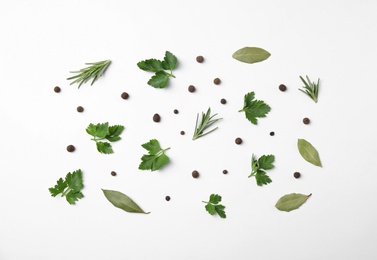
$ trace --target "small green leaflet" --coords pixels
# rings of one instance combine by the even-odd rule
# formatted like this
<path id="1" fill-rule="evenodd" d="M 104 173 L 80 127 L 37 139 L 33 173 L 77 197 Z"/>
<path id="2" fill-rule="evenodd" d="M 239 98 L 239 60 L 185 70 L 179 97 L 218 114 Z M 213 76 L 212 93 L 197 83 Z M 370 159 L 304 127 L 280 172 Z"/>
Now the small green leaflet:
<path id="1" fill-rule="evenodd" d="M 171 72 L 176 68 L 178 62 L 176 57 L 170 52 L 166 50 L 164 60 L 150 59 L 138 62 L 137 65 L 142 70 L 155 73 L 156 74 L 149 79 L 148 84 L 149 85 L 156 88 L 165 88 L 168 84 L 170 77 L 176 78 Z"/>
<path id="2" fill-rule="evenodd" d="M 57 184 L 53 187 L 49 188 L 49 189 L 51 196 L 55 197 L 60 194 L 61 194 L 61 198 L 65 196 L 69 204 L 75 204 L 75 202 L 84 197 L 84 196 L 81 191 L 83 188 L 82 173 L 80 169 L 77 170 L 71 173 L 69 172 L 66 176 L 64 181 L 61 177 L 57 182 Z"/>
<path id="3" fill-rule="evenodd" d="M 306 195 L 302 194 L 292 193 L 293 194 L 289 194 L 285 195 L 278 200 L 275 206 L 278 210 L 288 212 L 297 209 L 307 201 L 307 199 L 313 194 Z"/>
<path id="4" fill-rule="evenodd" d="M 265 50 L 261 48 L 255 47 L 245 47 L 236 51 L 232 56 L 235 59 L 242 62 L 251 64 L 254 63 L 263 61 L 270 57 L 271 54 Z"/>
<path id="5" fill-rule="evenodd" d="M 148 214 L 151 212 L 145 212 L 130 198 L 126 195 L 118 191 L 110 190 L 106 190 L 102 189 L 103 192 L 105 196 L 114 206 L 123 210 L 127 212 L 134 213 L 139 213 Z"/>
<path id="6" fill-rule="evenodd" d="M 103 61 L 91 63 L 86 63 L 84 64 L 89 65 L 88 67 L 81 69 L 78 71 L 72 71 L 69 73 L 74 73 L 78 74 L 76 75 L 66 79 L 69 80 L 75 80 L 69 84 L 71 85 L 76 83 L 80 83 L 79 84 L 78 88 L 80 88 L 82 84 L 83 84 L 92 79 L 91 86 L 100 77 L 102 76 L 110 64 L 112 62 L 109 60 L 105 60 Z"/>
<path id="7" fill-rule="evenodd" d="M 258 100 L 254 100 L 255 96 L 255 92 L 248 92 L 244 97 L 244 105 L 243 109 L 239 110 L 239 112 L 245 112 L 246 117 L 252 124 L 257 125 L 258 121 L 257 118 L 264 118 L 269 113 L 271 109 L 269 105 L 267 105 L 264 101 Z"/>
<path id="8" fill-rule="evenodd" d="M 210 197 L 209 202 L 203 201 L 203 203 L 206 203 L 205 208 L 210 215 L 214 215 L 216 213 L 222 218 L 226 218 L 226 214 L 224 210 L 225 208 L 226 207 L 218 203 L 221 202 L 222 198 L 220 195 L 216 194 L 211 194 Z"/>
<path id="9" fill-rule="evenodd" d="M 275 158 L 274 155 L 265 155 L 261 156 L 257 161 L 253 153 L 252 158 L 252 164 L 251 162 L 252 169 L 252 173 L 248 176 L 249 178 L 254 176 L 256 179 L 257 185 L 260 186 L 266 185 L 272 182 L 272 181 L 269 176 L 268 176 L 264 170 L 268 170 L 274 168 L 274 167 L 273 163 Z"/>
<path id="10" fill-rule="evenodd" d="M 148 143 L 142 144 L 142 147 L 147 150 L 148 150 L 148 154 L 142 156 L 141 161 L 142 159 L 142 161 L 139 166 L 140 171 L 141 170 L 148 170 L 155 171 L 161 168 L 166 165 L 169 161 L 169 157 L 165 154 L 165 151 L 169 150 L 171 148 L 162 149 L 159 143 L 156 139 L 151 139 Z"/>
<path id="11" fill-rule="evenodd" d="M 120 140 L 121 139 L 120 135 L 123 131 L 124 130 L 124 126 L 120 125 L 109 126 L 108 122 L 105 123 L 92 124 L 91 124 L 86 128 L 86 132 L 94 138 L 90 139 L 96 142 L 96 144 L 97 150 L 101 153 L 106 154 L 110 154 L 114 153 L 111 144 L 107 142 L 100 141 L 105 139 L 111 142 L 115 142 Z"/>
<path id="12" fill-rule="evenodd" d="M 304 139 L 298 139 L 298 149 L 302 157 L 307 161 L 312 164 L 316 166 L 322 167 L 322 165 L 319 156 L 318 151 L 313 147 L 311 143 L 310 143 Z"/>

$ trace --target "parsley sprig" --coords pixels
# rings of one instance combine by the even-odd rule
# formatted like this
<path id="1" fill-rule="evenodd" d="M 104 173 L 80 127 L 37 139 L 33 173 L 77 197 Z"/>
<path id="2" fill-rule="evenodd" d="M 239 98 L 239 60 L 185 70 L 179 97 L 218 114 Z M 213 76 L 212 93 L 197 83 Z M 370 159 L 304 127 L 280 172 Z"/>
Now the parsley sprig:
<path id="1" fill-rule="evenodd" d="M 318 99 L 319 84 L 320 80 L 319 77 L 317 83 L 313 82 L 312 83 L 307 75 L 306 77 L 307 81 L 302 77 L 300 76 L 301 81 L 304 83 L 303 89 L 299 89 L 299 90 L 307 95 L 316 103 L 317 103 Z"/>
<path id="2" fill-rule="evenodd" d="M 254 100 L 255 96 L 255 92 L 248 92 L 244 97 L 244 105 L 243 109 L 239 110 L 239 112 L 245 112 L 246 117 L 252 124 L 257 125 L 258 121 L 257 118 L 264 118 L 269 113 L 271 109 L 270 106 L 263 101 L 261 100 Z"/>
<path id="3" fill-rule="evenodd" d="M 137 66 L 142 70 L 155 73 L 156 74 L 149 79 L 148 84 L 149 85 L 156 88 L 165 88 L 168 84 L 169 78 L 171 77 L 175 78 L 172 72 L 177 66 L 177 58 L 170 52 L 166 50 L 164 60 L 150 59 L 144 60 L 137 63 Z"/>
<path id="4" fill-rule="evenodd" d="M 195 140 L 208 134 L 216 130 L 218 127 L 215 128 L 209 131 L 204 133 L 204 131 L 208 129 L 211 126 L 218 121 L 222 119 L 223 118 L 213 118 L 218 114 L 215 114 L 211 116 L 211 110 L 209 107 L 206 113 L 202 112 L 201 119 L 199 123 L 198 124 L 199 114 L 198 112 L 197 116 L 194 133 L 192 140 Z"/>
<path id="5" fill-rule="evenodd" d="M 94 138 L 90 139 L 96 142 L 96 144 L 97 150 L 101 153 L 106 154 L 110 154 L 114 153 L 114 152 L 110 143 L 106 142 L 102 142 L 101 140 L 105 140 L 105 139 L 111 142 L 115 142 L 120 140 L 121 139 L 120 135 L 123 131 L 124 130 L 124 126 L 120 125 L 109 126 L 108 122 L 105 123 L 92 124 L 91 124 L 86 128 L 86 132 Z"/>
<path id="6" fill-rule="evenodd" d="M 248 176 L 249 178 L 254 176 L 256 179 L 257 185 L 260 186 L 267 185 L 267 184 L 272 182 L 272 181 L 269 176 L 268 176 L 264 170 L 268 170 L 274 168 L 274 167 L 273 163 L 275 158 L 274 155 L 265 155 L 261 156 L 257 161 L 253 153 L 252 158 L 252 164 L 251 162 L 252 169 L 252 173 Z"/>
<path id="7" fill-rule="evenodd" d="M 61 193 L 61 197 L 65 197 L 69 204 L 75 204 L 75 202 L 84 197 L 84 196 L 81 191 L 83 188 L 82 173 L 80 169 L 77 170 L 71 173 L 69 172 L 66 176 L 64 181 L 61 177 L 57 182 L 57 184 L 53 187 L 49 188 L 49 190 L 51 194 L 51 196 L 55 197 Z"/>
<path id="8" fill-rule="evenodd" d="M 159 143 L 156 139 L 151 139 L 148 143 L 142 144 L 142 147 L 147 150 L 148 150 L 148 154 L 142 156 L 141 161 L 142 159 L 142 161 L 139 166 L 140 171 L 141 170 L 148 170 L 155 171 L 161 168 L 166 165 L 169 161 L 169 157 L 165 154 L 166 151 L 170 149 L 170 147 L 165 149 L 162 149 Z"/>
<path id="9" fill-rule="evenodd" d="M 220 195 L 216 194 L 211 194 L 210 197 L 209 202 L 205 201 L 201 201 L 204 203 L 206 203 L 205 208 L 210 215 L 214 215 L 216 213 L 222 218 L 226 218 L 226 214 L 224 210 L 225 208 L 226 207 L 218 203 L 220 203 L 222 199 L 222 198 Z"/>
<path id="10" fill-rule="evenodd" d="M 91 86 L 100 77 L 102 76 L 110 64 L 112 62 L 109 60 L 103 60 L 105 61 L 101 61 L 92 63 L 84 63 L 87 65 L 91 65 L 87 67 L 79 70 L 80 71 L 72 71 L 69 73 L 77 73 L 77 75 L 67 78 L 67 80 L 75 80 L 69 84 L 71 85 L 76 83 L 80 83 L 79 84 L 78 88 L 80 88 L 82 84 L 83 84 L 92 79 Z"/>

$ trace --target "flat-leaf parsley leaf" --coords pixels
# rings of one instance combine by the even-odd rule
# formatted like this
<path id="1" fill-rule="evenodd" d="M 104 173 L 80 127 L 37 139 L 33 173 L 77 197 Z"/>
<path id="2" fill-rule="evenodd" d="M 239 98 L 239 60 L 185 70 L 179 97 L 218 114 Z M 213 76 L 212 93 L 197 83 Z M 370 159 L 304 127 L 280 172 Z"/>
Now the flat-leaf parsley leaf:
<path id="1" fill-rule="evenodd" d="M 49 188 L 49 189 L 51 196 L 55 197 L 60 194 L 63 198 L 65 196 L 69 204 L 75 204 L 75 202 L 84 197 L 84 196 L 81 191 L 83 188 L 82 173 L 80 169 L 77 170 L 71 173 L 69 172 L 66 176 L 64 181 L 61 177 L 57 182 L 57 184 L 53 187 Z"/>
<path id="2" fill-rule="evenodd" d="M 239 112 L 245 112 L 246 117 L 252 124 L 257 125 L 258 121 L 257 118 L 261 118 L 266 117 L 266 116 L 270 111 L 271 110 L 270 106 L 263 101 L 261 100 L 254 100 L 255 96 L 255 92 L 248 92 L 244 97 L 244 105 L 243 109 L 239 110 Z"/>
<path id="3" fill-rule="evenodd" d="M 148 154 L 142 156 L 141 161 L 142 159 L 142 161 L 139 166 L 140 171 L 141 170 L 148 170 L 155 171 L 161 168 L 166 165 L 169 161 L 169 157 L 165 154 L 165 151 L 169 150 L 171 148 L 162 149 L 159 143 L 156 139 L 151 139 L 148 143 L 142 144 L 142 147 L 147 150 L 148 150 Z"/>
<path id="4" fill-rule="evenodd" d="M 266 185 L 272 182 L 272 181 L 269 176 L 268 176 L 264 170 L 268 170 L 274 168 L 274 167 L 273 163 L 275 158 L 274 155 L 265 155 L 261 156 L 257 161 L 253 153 L 252 158 L 252 164 L 251 162 L 252 169 L 252 173 L 248 176 L 249 178 L 255 176 L 256 180 L 258 186 Z"/>
<path id="5" fill-rule="evenodd" d="M 216 194 L 211 194 L 210 197 L 209 202 L 205 201 L 201 201 L 204 203 L 206 203 L 205 208 L 210 215 L 214 215 L 216 213 L 222 218 L 226 218 L 226 214 L 224 210 L 225 208 L 226 207 L 218 203 L 220 203 L 222 199 L 222 198 L 220 195 Z"/>
<path id="6" fill-rule="evenodd" d="M 101 153 L 106 154 L 110 154 L 114 153 L 114 152 L 110 143 L 106 142 L 102 142 L 101 140 L 105 140 L 105 139 L 111 142 L 119 141 L 121 139 L 120 135 L 123 131 L 124 130 L 124 126 L 120 125 L 109 126 L 108 122 L 104 123 L 93 124 L 91 124 L 86 128 L 86 132 L 94 138 L 90 139 L 96 142 L 96 144 L 97 150 Z"/>

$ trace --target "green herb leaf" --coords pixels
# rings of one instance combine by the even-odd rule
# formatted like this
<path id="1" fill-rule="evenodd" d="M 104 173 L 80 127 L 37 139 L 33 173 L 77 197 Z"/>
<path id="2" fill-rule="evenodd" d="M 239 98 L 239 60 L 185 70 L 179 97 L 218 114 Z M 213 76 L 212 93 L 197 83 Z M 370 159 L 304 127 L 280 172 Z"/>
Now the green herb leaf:
<path id="1" fill-rule="evenodd" d="M 80 88 L 82 84 L 83 84 L 92 79 L 91 86 L 100 77 L 102 76 L 110 64 L 112 62 L 109 60 L 105 60 L 103 61 L 91 63 L 86 63 L 86 65 L 91 65 L 78 71 L 73 71 L 70 73 L 77 73 L 77 75 L 76 75 L 66 79 L 69 80 L 75 80 L 69 84 L 71 85 L 75 83 L 79 83 L 78 89 L 79 88 Z"/>
<path id="2" fill-rule="evenodd" d="M 175 78 L 175 77 L 172 73 L 173 69 L 175 69 L 177 64 L 177 58 L 171 52 L 167 51 L 166 50 L 164 60 L 162 61 L 155 59 L 150 59 L 142 61 L 141 61 L 136 65 L 141 69 L 145 71 L 154 72 L 156 74 L 149 79 L 148 84 L 149 85 L 156 88 L 165 88 L 168 84 L 170 76 L 171 77 Z M 169 71 L 164 71 L 167 70 Z"/>
<path id="3" fill-rule="evenodd" d="M 130 198 L 126 195 L 118 191 L 110 190 L 106 190 L 102 189 L 103 192 L 105 196 L 114 206 L 123 210 L 127 212 L 134 213 L 139 213 L 148 214 L 151 212 L 145 212 Z"/>
<path id="4" fill-rule="evenodd" d="M 147 150 L 148 150 L 148 154 L 147 155 L 143 155 L 141 159 L 142 161 L 139 166 L 140 171 L 141 170 L 148 170 L 155 171 L 161 168 L 166 165 L 169 161 L 169 157 L 165 154 L 165 151 L 169 150 L 171 148 L 162 149 L 159 143 L 156 139 L 151 139 L 148 143 L 142 144 L 142 147 Z"/>
<path id="5" fill-rule="evenodd" d="M 257 185 L 260 186 L 266 185 L 272 182 L 272 181 L 268 175 L 261 169 L 268 170 L 274 168 L 274 167 L 273 163 L 275 159 L 274 155 L 265 155 L 261 156 L 257 161 L 253 153 L 251 161 L 251 165 L 252 171 L 250 175 L 248 176 L 249 178 L 254 176 L 256 179 Z"/>
<path id="6" fill-rule="evenodd" d="M 313 147 L 311 143 L 310 143 L 304 139 L 298 139 L 298 149 L 302 157 L 307 161 L 312 164 L 317 166 L 322 167 L 322 165 L 319 156 L 318 151 Z"/>
<path id="7" fill-rule="evenodd" d="M 162 65 L 162 61 L 155 59 L 147 59 L 149 60 L 140 61 L 137 65 L 139 68 L 145 71 L 153 72 L 157 72 L 162 71 L 164 70 Z"/>
<path id="8" fill-rule="evenodd" d="M 165 88 L 167 85 L 169 80 L 169 76 L 163 71 L 159 71 L 161 72 L 157 72 L 148 82 L 148 85 L 152 86 L 156 88 Z"/>
<path id="9" fill-rule="evenodd" d="M 247 93 L 244 97 L 244 105 L 243 109 L 239 110 L 239 112 L 245 112 L 245 115 L 248 120 L 253 124 L 257 125 L 258 121 L 257 118 L 264 118 L 269 113 L 271 109 L 269 105 L 267 105 L 264 101 L 258 100 L 254 100 L 255 94 L 254 92 L 249 92 L 251 93 Z"/>
<path id="10" fill-rule="evenodd" d="M 301 81 L 304 83 L 303 89 L 298 89 L 302 92 L 307 95 L 316 103 L 318 102 L 319 83 L 320 79 L 318 79 L 317 83 L 313 82 L 311 82 L 308 76 L 306 76 L 307 82 L 305 81 L 303 77 L 300 76 Z"/>
<path id="11" fill-rule="evenodd" d="M 222 218 L 226 218 L 226 214 L 224 210 L 225 208 L 225 206 L 217 203 L 221 202 L 221 198 L 222 199 L 220 195 L 216 194 L 211 194 L 210 197 L 209 202 L 203 201 L 203 203 L 206 203 L 205 208 L 210 215 L 214 215 L 216 213 Z"/>
<path id="12" fill-rule="evenodd" d="M 215 114 L 211 116 L 211 110 L 209 107 L 206 113 L 202 112 L 201 119 L 199 123 L 198 120 L 199 114 L 197 114 L 196 124 L 195 127 L 194 134 L 192 140 L 195 140 L 208 134 L 216 130 L 218 127 L 215 128 L 207 132 L 203 132 L 206 130 L 213 125 L 213 124 L 222 119 L 222 118 L 213 118 L 218 114 Z"/>
<path id="13" fill-rule="evenodd" d="M 297 209 L 307 201 L 307 199 L 313 194 L 306 195 L 294 193 L 290 194 L 285 195 L 278 200 L 275 206 L 278 210 L 289 212 L 290 211 Z"/>
<path id="14" fill-rule="evenodd" d="M 59 193 L 63 197 L 65 196 L 69 204 L 76 204 L 74 203 L 85 196 L 80 192 L 83 188 L 82 173 L 80 169 L 71 173 L 69 172 L 66 176 L 64 182 L 62 178 L 60 178 L 55 186 L 50 188 L 49 189 L 51 196 L 56 197 Z"/>
<path id="15" fill-rule="evenodd" d="M 265 50 L 261 48 L 255 47 L 245 47 L 238 50 L 234 53 L 232 57 L 237 60 L 242 62 L 251 64 L 253 63 L 260 62 L 269 58 L 271 54 Z"/>
<path id="16" fill-rule="evenodd" d="M 110 154 L 114 153 L 114 152 L 110 143 L 106 142 L 102 142 L 101 140 L 107 139 L 108 141 L 113 142 L 121 140 L 120 134 L 124 131 L 124 126 L 120 125 L 109 126 L 108 122 L 105 123 L 91 124 L 86 128 L 86 132 L 95 138 L 90 139 L 96 142 L 96 144 L 97 150 L 101 153 L 106 154 Z"/>

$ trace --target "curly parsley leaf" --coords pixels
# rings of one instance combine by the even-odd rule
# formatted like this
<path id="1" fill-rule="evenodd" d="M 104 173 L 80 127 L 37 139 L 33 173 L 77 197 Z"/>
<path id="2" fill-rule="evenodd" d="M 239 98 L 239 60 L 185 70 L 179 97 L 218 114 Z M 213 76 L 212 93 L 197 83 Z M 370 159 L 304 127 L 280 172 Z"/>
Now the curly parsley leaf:
<path id="1" fill-rule="evenodd" d="M 83 187 L 82 173 L 80 169 L 77 170 L 71 173 L 69 172 L 66 176 L 64 182 L 62 178 L 60 178 L 55 186 L 50 188 L 49 189 L 51 196 L 56 197 L 59 193 L 63 197 L 65 196 L 69 204 L 75 204 L 75 202 L 84 197 L 84 196 L 81 191 L 82 190 L 84 186 Z"/>
<path id="2" fill-rule="evenodd" d="M 168 84 L 170 76 L 171 77 L 175 78 L 172 72 L 176 67 L 178 62 L 176 57 L 170 52 L 166 50 L 165 56 L 163 61 L 155 59 L 149 59 L 138 62 L 137 65 L 142 70 L 155 73 L 155 75 L 150 78 L 148 82 L 148 86 L 149 85 L 156 88 L 165 88 Z"/>
<path id="3" fill-rule="evenodd" d="M 110 143 L 100 141 L 106 139 L 111 142 L 115 142 L 121 140 L 120 136 L 124 129 L 124 126 L 120 125 L 109 126 L 108 122 L 105 123 L 91 124 L 86 128 L 86 132 L 94 138 L 90 139 L 96 142 L 96 144 L 97 150 L 101 153 L 106 154 L 110 154 L 114 153 L 114 152 Z"/>
<path id="4" fill-rule="evenodd" d="M 245 115 L 248 120 L 253 124 L 257 125 L 258 121 L 257 118 L 264 118 L 269 113 L 271 109 L 270 106 L 263 101 L 261 100 L 254 100 L 255 96 L 255 92 L 249 92 L 251 93 L 247 93 L 244 97 L 244 105 L 243 109 L 239 110 L 239 112 L 245 112 Z"/>
<path id="5" fill-rule="evenodd" d="M 140 171 L 141 170 L 148 170 L 155 171 L 161 168 L 166 165 L 169 161 L 169 157 L 165 154 L 165 151 L 169 150 L 171 148 L 162 149 L 159 143 L 156 139 L 151 139 L 148 143 L 142 144 L 142 147 L 148 151 L 148 154 L 142 156 L 141 161 L 142 159 L 142 161 L 139 166 Z"/>
<path id="6" fill-rule="evenodd" d="M 221 196 L 217 194 L 211 194 L 210 197 L 209 202 L 203 201 L 203 203 L 206 203 L 205 208 L 210 215 L 214 215 L 216 213 L 222 218 L 226 218 L 226 214 L 224 210 L 225 208 L 226 207 L 218 203 L 221 202 Z"/>
<path id="7" fill-rule="evenodd" d="M 249 178 L 254 176 L 256 179 L 257 185 L 260 186 L 266 185 L 272 182 L 272 181 L 269 176 L 268 176 L 264 170 L 268 170 L 274 168 L 274 167 L 273 163 L 275 158 L 274 155 L 265 155 L 261 156 L 258 160 L 256 160 L 254 154 L 252 156 L 252 160 L 251 164 L 252 168 L 252 172 L 249 176 Z"/>

